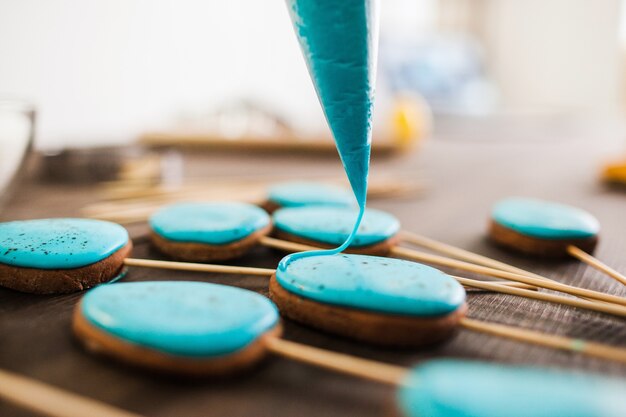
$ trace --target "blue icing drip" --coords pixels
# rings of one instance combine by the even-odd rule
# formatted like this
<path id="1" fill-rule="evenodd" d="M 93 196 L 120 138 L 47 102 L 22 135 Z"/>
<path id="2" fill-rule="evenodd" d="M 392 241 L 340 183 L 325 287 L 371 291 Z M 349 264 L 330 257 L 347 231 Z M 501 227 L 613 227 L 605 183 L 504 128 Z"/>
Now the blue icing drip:
<path id="1" fill-rule="evenodd" d="M 365 211 L 368 174 L 371 148 L 371 123 L 376 73 L 378 30 L 377 0 L 346 0 L 339 2 L 332 0 L 287 0 L 290 15 L 307 65 L 329 126 L 333 134 L 338 152 L 360 209 L 352 232 L 344 243 L 336 249 L 325 251 L 315 251 L 290 255 L 282 260 L 281 265 L 304 257 L 326 255 L 340 252 L 347 248 L 355 235 Z"/>
<path id="2" fill-rule="evenodd" d="M 21 267 L 44 269 L 67 269 L 83 267 L 103 260 L 126 245 L 129 239 L 127 231 L 121 226 L 117 224 L 98 220 L 61 218 L 7 222 L 0 224 L 0 263 Z"/>
<path id="3" fill-rule="evenodd" d="M 287 208 L 275 211 L 273 218 L 276 228 L 288 233 L 301 237 L 333 245 L 339 245 L 345 241 L 350 234 L 354 226 L 354 220 L 358 214 L 355 209 L 328 207 L 315 206 L 311 207 Z M 367 209 L 358 230 L 351 244 L 352 247 L 361 247 L 379 243 L 392 237 L 399 231 L 400 226 L 398 220 L 388 213 L 372 209 Z"/>
<path id="4" fill-rule="evenodd" d="M 340 206 L 347 207 L 355 205 L 354 196 L 342 188 L 320 183 L 310 182 L 289 182 L 278 184 L 270 188 L 269 193 L 269 200 L 283 207 L 293 207 L 317 205 L 328 206 Z"/>
<path id="5" fill-rule="evenodd" d="M 465 301 L 465 292 L 461 285 L 451 277 L 436 269 L 422 264 L 397 259 L 358 255 L 331 255 L 329 256 L 307 257 L 292 261 L 285 267 L 281 263 L 276 274 L 276 279 L 281 286 L 290 292 L 319 302 L 348 307 L 385 313 L 427 317 L 445 315 L 459 308 Z"/>
<path id="6" fill-rule="evenodd" d="M 599 222 L 590 214 L 578 208 L 534 199 L 516 198 L 511 198 L 500 201 L 496 204 L 492 212 L 492 217 L 496 222 L 521 234 L 539 238 L 549 239 L 589 238 L 597 235 L 599 231 Z"/>
<path id="7" fill-rule="evenodd" d="M 153 230 L 161 236 L 172 241 L 201 243 L 218 245 L 231 243 L 245 238 L 255 232 L 269 225 L 271 220 L 265 211 L 253 205 L 241 203 L 182 203 L 164 207 L 150 217 L 149 221 Z"/>
<path id="8" fill-rule="evenodd" d="M 195 282 L 138 282 L 100 286 L 87 293 L 81 302 L 82 314 L 91 324 L 114 336 L 135 344 L 174 355 L 198 357 L 208 357 L 224 355 L 243 349 L 276 325 L 279 320 L 277 309 L 271 301 L 256 293 L 242 289 L 214 284 Z"/>
<path id="9" fill-rule="evenodd" d="M 567 372 L 517 367 L 508 367 L 492 364 L 446 360 L 428 362 L 413 369 L 399 390 L 398 395 L 399 406 L 407 417 L 551 417 L 559 416 L 576 417 L 617 417 L 626 416 L 626 382 L 595 376 Z"/>

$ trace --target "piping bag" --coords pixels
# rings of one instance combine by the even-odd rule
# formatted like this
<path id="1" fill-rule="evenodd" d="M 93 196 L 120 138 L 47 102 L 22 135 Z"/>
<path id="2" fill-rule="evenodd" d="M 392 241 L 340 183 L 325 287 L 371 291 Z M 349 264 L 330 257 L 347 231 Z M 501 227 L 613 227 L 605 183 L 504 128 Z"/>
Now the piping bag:
<path id="1" fill-rule="evenodd" d="M 371 144 L 371 129 L 378 47 L 378 0 L 286 0 L 292 22 L 312 80 L 326 119 L 333 135 L 340 158 L 359 207 L 359 212 L 353 230 L 345 242 L 337 249 L 304 252 L 287 256 L 278 267 L 286 268 L 289 262 L 305 256 L 328 255 L 339 253 L 348 247 L 355 236 L 365 211 Z"/>

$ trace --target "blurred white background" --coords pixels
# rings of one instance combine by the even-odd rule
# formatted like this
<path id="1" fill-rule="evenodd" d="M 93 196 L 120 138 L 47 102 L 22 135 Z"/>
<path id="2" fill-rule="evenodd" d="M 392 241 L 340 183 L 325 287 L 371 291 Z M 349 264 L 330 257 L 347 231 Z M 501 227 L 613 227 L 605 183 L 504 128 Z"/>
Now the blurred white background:
<path id="1" fill-rule="evenodd" d="M 182 112 L 207 111 L 232 98 L 252 98 L 285 115 L 297 125 L 323 130 L 321 113 L 290 25 L 285 6 L 282 0 L 0 0 L 0 95 L 25 98 L 35 103 L 39 111 L 38 146 L 45 148 L 60 146 L 129 142 L 144 130 L 166 127 Z M 382 0 L 381 47 L 390 40 L 422 41 L 449 34 L 469 39 L 484 58 L 484 70 L 490 81 L 488 100 L 481 99 L 482 106 L 493 112 L 573 112 L 621 117 L 624 100 L 622 50 L 624 19 L 622 0 Z M 471 109 L 474 98 L 470 93 L 467 108 Z"/>

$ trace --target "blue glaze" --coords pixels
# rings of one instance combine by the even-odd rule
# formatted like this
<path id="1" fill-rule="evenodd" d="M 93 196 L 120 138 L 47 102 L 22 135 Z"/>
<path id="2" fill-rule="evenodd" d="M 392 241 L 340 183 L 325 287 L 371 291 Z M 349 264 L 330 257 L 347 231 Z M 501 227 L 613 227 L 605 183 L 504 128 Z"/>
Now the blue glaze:
<path id="1" fill-rule="evenodd" d="M 338 254 L 334 255 L 301 258 L 290 262 L 286 268 L 279 267 L 276 274 L 276 279 L 281 286 L 290 292 L 319 302 L 341 306 L 386 313 L 425 317 L 442 316 L 456 310 L 465 302 L 465 292 L 462 286 L 453 278 L 434 268 L 417 263 L 396 259 L 370 256 Z"/>
<path id="2" fill-rule="evenodd" d="M 492 216 L 494 221 L 521 234 L 542 239 L 560 239 L 589 238 L 597 235 L 600 227 L 597 219 L 590 214 L 580 209 L 574 207 L 535 199 L 517 198 L 510 198 L 498 202 L 493 209 Z"/>
<path id="3" fill-rule="evenodd" d="M 371 143 L 371 124 L 375 84 L 378 41 L 378 0 L 373 0 L 287 0 L 290 16 L 319 99 L 336 144 L 343 166 L 360 209 L 352 232 L 340 247 L 326 251 L 315 251 L 290 255 L 281 261 L 285 263 L 308 256 L 317 256 L 340 252 L 348 247 L 358 228 L 365 210 Z"/>
<path id="4" fill-rule="evenodd" d="M 354 196 L 342 188 L 320 183 L 310 182 L 288 182 L 275 185 L 269 189 L 269 200 L 283 207 L 318 206 L 334 206 L 349 207 L 355 205 Z"/>
<path id="5" fill-rule="evenodd" d="M 125 341 L 173 355 L 200 357 L 220 356 L 241 350 L 278 324 L 279 318 L 275 305 L 268 299 L 256 293 L 242 289 L 214 284 L 195 282 L 135 282 L 100 286 L 88 292 L 82 300 L 81 309 L 83 316 L 89 323 L 106 332 Z"/>
<path id="6" fill-rule="evenodd" d="M 554 417 L 558 416 L 577 417 L 626 417 L 626 383 L 620 380 L 588 375 L 531 368 L 513 367 L 475 362 L 468 362 L 449 360 L 441 360 L 428 362 L 413 369 L 398 392 L 398 404 L 406 417 Z"/>
<path id="7" fill-rule="evenodd" d="M 164 207 L 151 216 L 149 223 L 154 232 L 171 241 L 200 243 L 216 245 L 231 243 L 240 240 L 269 225 L 270 221 L 269 217 L 265 211 L 253 205 L 242 203 L 187 203 L 175 204 Z"/>
<path id="8" fill-rule="evenodd" d="M 339 245 L 345 241 L 352 231 L 354 219 L 358 213 L 355 209 L 317 206 L 310 207 L 286 208 L 275 211 L 273 221 L 276 228 L 287 233 L 311 240 L 333 245 Z M 382 211 L 371 209 L 367 209 L 357 233 L 352 240 L 351 247 L 362 247 L 382 242 L 394 236 L 400 229 L 399 221 L 391 215 Z"/>
<path id="9" fill-rule="evenodd" d="M 126 245 L 129 239 L 127 231 L 121 226 L 117 224 L 98 220 L 82 219 L 59 218 L 8 222 L 0 224 L 0 263 L 21 267 L 44 269 L 67 269 L 83 267 L 103 260 Z"/>

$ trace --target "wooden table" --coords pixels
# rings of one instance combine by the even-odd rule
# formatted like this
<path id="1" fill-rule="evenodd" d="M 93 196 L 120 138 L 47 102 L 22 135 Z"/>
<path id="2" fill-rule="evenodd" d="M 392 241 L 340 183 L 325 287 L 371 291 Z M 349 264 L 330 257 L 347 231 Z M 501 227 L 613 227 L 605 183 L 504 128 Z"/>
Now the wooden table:
<path id="1" fill-rule="evenodd" d="M 592 135 L 575 138 L 552 135 L 530 141 L 485 140 L 479 137 L 433 141 L 415 155 L 375 161 L 372 168 L 373 175 L 392 174 L 424 179 L 429 190 L 416 198 L 372 201 L 371 206 L 395 213 L 407 229 L 513 263 L 570 284 L 626 296 L 626 287 L 574 261 L 541 262 L 508 254 L 487 244 L 483 235 L 490 206 L 500 198 L 513 195 L 534 196 L 570 203 L 589 210 L 599 218 L 603 227 L 598 256 L 621 271 L 626 271 L 626 194 L 608 190 L 596 183 L 596 174 L 603 157 L 622 146 L 619 135 Z M 165 378 L 93 357 L 82 350 L 73 339 L 70 330 L 70 312 L 81 295 L 36 296 L 0 289 L 0 367 L 149 416 L 300 416 L 379 416 L 390 412 L 395 396 L 390 388 L 271 357 L 260 368 L 241 377 L 214 381 L 188 381 Z M 446 344 L 418 352 L 386 350 L 354 343 L 286 321 L 286 339 L 407 366 L 432 357 L 466 358 L 513 364 L 528 364 L 590 371 L 626 377 L 626 366 L 462 330 Z M 531 328 L 555 334 L 580 337 L 626 347 L 626 324 L 625 320 L 567 307 L 498 294 L 474 293 L 469 296 L 470 317 Z M 188 157 L 188 174 L 195 176 L 213 177 L 248 174 L 257 176 L 283 173 L 285 178 L 300 178 L 323 173 L 342 174 L 336 158 L 259 154 L 235 155 L 207 153 Z M 0 214 L 2 220 L 77 215 L 79 206 L 95 200 L 94 186 L 45 185 L 33 182 L 24 185 Z M 126 281 L 165 280 L 200 280 L 239 286 L 266 294 L 266 278 L 242 277 L 136 269 L 131 270 Z M 259 248 L 235 264 L 273 268 L 282 255 Z M 137 245 L 135 257 L 162 258 L 146 244 Z M 0 402 L 1 417 L 32 415 Z M 131 231 L 140 234 L 144 225 Z"/>

